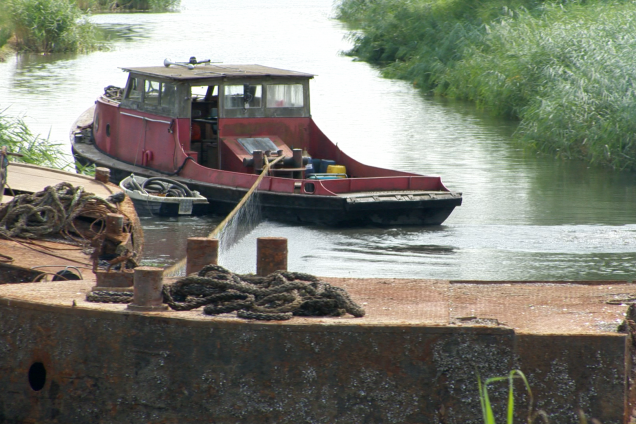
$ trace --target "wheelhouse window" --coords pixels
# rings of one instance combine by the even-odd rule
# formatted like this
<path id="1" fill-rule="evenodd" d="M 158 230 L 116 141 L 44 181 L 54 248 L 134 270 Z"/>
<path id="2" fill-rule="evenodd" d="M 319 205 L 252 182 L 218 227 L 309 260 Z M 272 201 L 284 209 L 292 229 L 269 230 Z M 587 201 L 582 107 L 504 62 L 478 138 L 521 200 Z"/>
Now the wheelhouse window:
<path id="1" fill-rule="evenodd" d="M 212 85 L 208 86 L 206 85 L 204 86 L 191 86 L 191 98 L 196 101 L 215 101 L 218 97 L 218 86 Z"/>
<path id="2" fill-rule="evenodd" d="M 142 86 L 143 82 L 139 80 L 139 78 L 134 77 L 130 79 L 127 92 L 125 98 L 136 101 L 141 101 L 142 97 Z"/>
<path id="3" fill-rule="evenodd" d="M 161 88 L 161 83 L 156 81 L 147 80 L 145 81 L 144 98 L 144 103 L 150 105 L 159 105 L 159 101 Z"/>
<path id="4" fill-rule="evenodd" d="M 206 86 L 191 86 L 191 114 L 192 118 L 215 119 L 218 117 L 218 86 L 212 85 Z"/>
<path id="5" fill-rule="evenodd" d="M 161 93 L 160 102 L 162 106 L 170 107 L 173 106 L 176 99 L 176 93 L 177 89 L 175 85 L 170 83 L 160 83 L 161 88 L 160 93 Z"/>
<path id="6" fill-rule="evenodd" d="M 304 106 L 303 87 L 301 84 L 278 84 L 276 85 L 267 85 L 267 99 L 266 104 L 268 108 L 301 108 Z"/>
<path id="7" fill-rule="evenodd" d="M 122 107 L 126 109 L 136 110 L 166 116 L 176 117 L 189 115 L 190 109 L 188 103 L 186 108 L 186 104 L 180 100 L 185 94 L 184 89 L 188 89 L 183 84 L 179 84 L 172 81 L 168 82 L 162 82 L 142 76 L 134 75 L 130 75 L 127 82 L 124 98 L 121 103 Z"/>
<path id="8" fill-rule="evenodd" d="M 225 109 L 238 109 L 262 108 L 262 85 L 256 85 L 244 84 L 242 85 L 228 85 L 224 87 L 224 104 Z"/>
<path id="9" fill-rule="evenodd" d="M 175 84 L 158 82 L 159 81 L 146 80 L 144 87 L 144 104 L 156 106 L 160 105 L 164 107 L 171 108 L 175 106 L 177 88 Z"/>

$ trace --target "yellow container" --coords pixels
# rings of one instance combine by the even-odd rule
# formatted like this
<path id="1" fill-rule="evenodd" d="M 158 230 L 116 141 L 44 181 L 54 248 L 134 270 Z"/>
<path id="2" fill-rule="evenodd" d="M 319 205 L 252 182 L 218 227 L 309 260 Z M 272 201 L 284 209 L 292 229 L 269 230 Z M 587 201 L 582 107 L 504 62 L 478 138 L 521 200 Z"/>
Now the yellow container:
<path id="1" fill-rule="evenodd" d="M 330 174 L 342 174 L 337 176 L 339 177 L 337 178 L 346 178 L 346 167 L 342 165 L 328 165 L 327 169 L 327 173 Z"/>

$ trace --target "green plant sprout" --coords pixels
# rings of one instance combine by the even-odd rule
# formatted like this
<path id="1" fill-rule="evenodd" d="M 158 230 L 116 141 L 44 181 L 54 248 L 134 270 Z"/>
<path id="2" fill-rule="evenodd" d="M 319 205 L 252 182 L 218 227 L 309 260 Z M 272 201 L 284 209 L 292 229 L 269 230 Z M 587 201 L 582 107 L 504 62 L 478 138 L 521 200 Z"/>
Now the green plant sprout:
<path id="1" fill-rule="evenodd" d="M 532 424 L 536 422 L 540 419 L 545 423 L 550 423 L 545 412 L 540 410 L 536 411 L 533 410 L 533 397 L 531 389 L 525 376 L 520 370 L 512 370 L 508 376 L 492 377 L 488 379 L 482 385 L 481 376 L 477 372 L 479 394 L 483 417 L 485 424 L 496 424 L 494 414 L 488 393 L 488 385 L 493 383 L 507 380 L 509 384 L 506 421 L 507 424 L 513 424 L 514 414 L 514 379 L 520 379 L 524 382 L 528 395 L 529 400 L 528 405 L 528 414 L 527 423 Z"/>

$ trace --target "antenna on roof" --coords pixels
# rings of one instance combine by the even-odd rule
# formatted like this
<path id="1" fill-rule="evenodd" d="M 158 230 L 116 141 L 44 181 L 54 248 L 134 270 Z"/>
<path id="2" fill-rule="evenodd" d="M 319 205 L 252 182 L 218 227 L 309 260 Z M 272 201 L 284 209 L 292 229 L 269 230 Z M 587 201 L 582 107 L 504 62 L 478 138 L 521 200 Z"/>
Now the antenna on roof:
<path id="1" fill-rule="evenodd" d="M 191 70 L 194 69 L 194 65 L 190 63 L 183 63 L 173 62 L 169 59 L 168 58 L 164 59 L 164 66 L 167 67 L 172 66 L 170 65 L 179 66 L 185 67 Z"/>
<path id="2" fill-rule="evenodd" d="M 199 61 L 198 62 L 195 56 L 190 57 L 188 64 L 198 65 L 197 64 L 209 63 L 212 61 L 209 59 Z"/>
<path id="3" fill-rule="evenodd" d="M 195 65 L 207 63 L 211 63 L 211 60 L 209 59 L 198 61 L 197 61 L 196 57 L 192 56 L 190 58 L 188 62 L 174 62 L 170 59 L 164 59 L 164 67 L 168 67 L 172 65 L 185 67 L 191 70 L 195 68 Z"/>

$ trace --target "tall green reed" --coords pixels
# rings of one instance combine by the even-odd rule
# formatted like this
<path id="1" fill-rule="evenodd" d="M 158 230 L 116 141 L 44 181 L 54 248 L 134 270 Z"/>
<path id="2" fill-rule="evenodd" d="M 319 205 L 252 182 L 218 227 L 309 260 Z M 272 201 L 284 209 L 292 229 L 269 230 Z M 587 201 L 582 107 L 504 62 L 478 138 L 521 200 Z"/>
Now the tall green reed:
<path id="1" fill-rule="evenodd" d="M 0 48 L 2 48 L 8 41 L 12 35 L 12 31 L 10 27 L 6 9 L 6 0 L 0 0 Z"/>
<path id="2" fill-rule="evenodd" d="M 444 75 L 449 87 L 446 94 L 472 100 L 500 115 L 518 117 L 520 121 L 517 137 L 535 150 L 548 152 L 565 159 L 576 157 L 620 169 L 636 167 L 636 101 L 633 84 L 636 79 L 636 40 L 628 34 L 636 32 L 636 4 L 612 2 L 585 5 L 571 4 L 567 8 L 556 5 L 546 5 L 538 16 L 523 10 L 493 26 L 481 44 L 473 44 L 466 49 L 465 58 Z"/>
<path id="3" fill-rule="evenodd" d="M 176 11 L 180 5 L 180 0 L 75 0 L 75 2 L 80 9 L 85 10 L 90 10 L 93 12 L 124 12 L 139 11 L 162 12 L 167 12 Z"/>
<path id="4" fill-rule="evenodd" d="M 71 170 L 73 165 L 67 158 L 62 149 L 62 144 L 56 144 L 51 142 L 48 138 L 44 139 L 32 133 L 26 124 L 23 119 L 5 116 L 6 109 L 0 112 L 0 146 L 7 146 L 9 151 L 23 154 L 23 157 L 15 157 L 11 159 L 20 162 L 39 165 L 64 170 Z"/>
<path id="5" fill-rule="evenodd" d="M 619 169 L 636 169 L 636 108 L 633 83 L 636 79 L 636 40 L 630 35 L 636 32 L 636 4 L 625 1 L 569 1 L 546 3 L 533 0 L 499 0 L 477 3 L 467 0 L 343 0 L 339 7 L 339 17 L 351 26 L 354 46 L 350 54 L 382 66 L 384 76 L 407 79 L 426 91 L 449 97 L 472 100 L 495 115 L 521 120 L 516 138 L 532 149 L 552 154 L 563 159 L 576 158 Z"/>
<path id="6" fill-rule="evenodd" d="M 100 46 L 97 40 L 97 34 L 95 26 L 89 22 L 76 5 L 68 0 L 5 0 L 6 17 L 15 36 L 15 41 L 17 50 L 49 53 L 58 52 L 79 52 L 93 50 Z"/>

